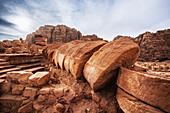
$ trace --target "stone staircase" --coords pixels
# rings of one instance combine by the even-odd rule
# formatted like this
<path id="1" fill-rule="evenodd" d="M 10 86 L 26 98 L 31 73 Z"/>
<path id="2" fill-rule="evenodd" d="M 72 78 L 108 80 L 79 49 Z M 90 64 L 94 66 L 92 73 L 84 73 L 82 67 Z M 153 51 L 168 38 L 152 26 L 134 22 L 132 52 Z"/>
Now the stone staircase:
<path id="1" fill-rule="evenodd" d="M 42 62 L 42 56 L 37 56 L 27 55 L 11 54 L 1 54 L 0 57 L 0 79 L 2 79 L 6 78 L 6 73 L 12 71 L 27 71 L 35 73 L 35 72 L 39 71 L 43 71 L 45 68 Z"/>

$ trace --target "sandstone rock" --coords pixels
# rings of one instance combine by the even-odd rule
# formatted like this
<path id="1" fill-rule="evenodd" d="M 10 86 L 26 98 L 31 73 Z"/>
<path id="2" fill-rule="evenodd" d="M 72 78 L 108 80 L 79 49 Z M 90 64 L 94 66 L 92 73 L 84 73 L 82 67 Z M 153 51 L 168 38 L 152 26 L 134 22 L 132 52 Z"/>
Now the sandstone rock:
<path id="1" fill-rule="evenodd" d="M 40 104 L 36 101 L 34 101 L 33 106 L 33 107 L 36 111 L 40 111 L 41 110 L 45 107 L 44 106 Z"/>
<path id="2" fill-rule="evenodd" d="M 11 72 L 7 72 L 6 75 L 8 81 L 11 82 L 16 83 L 27 84 L 28 82 L 28 78 L 32 75 L 34 74 L 32 72 L 18 71 L 13 71 Z"/>
<path id="3" fill-rule="evenodd" d="M 28 84 L 31 86 L 40 86 L 46 84 L 49 80 L 49 72 L 36 72 L 36 73 L 30 76 L 28 80 Z"/>
<path id="4" fill-rule="evenodd" d="M 143 61 L 161 61 L 170 59 L 169 52 L 170 54 L 170 45 L 169 47 L 170 39 L 169 41 L 170 37 L 170 29 L 165 30 L 159 31 L 158 31 L 155 33 L 146 32 L 142 34 L 135 38 L 135 42 L 138 43 L 141 49 L 141 53 L 138 60 Z"/>
<path id="5" fill-rule="evenodd" d="M 126 113 L 164 113 L 163 111 L 159 110 L 159 109 L 149 105 L 145 103 L 144 103 L 138 99 L 130 95 L 119 88 L 118 87 L 116 97 L 119 105 L 122 110 Z"/>
<path id="6" fill-rule="evenodd" d="M 86 41 L 94 41 L 103 40 L 103 39 L 98 37 L 97 35 L 93 34 L 94 35 L 89 35 L 83 36 L 79 39 L 81 40 Z"/>
<path id="7" fill-rule="evenodd" d="M 23 90 L 24 90 L 25 86 L 20 84 L 19 85 L 15 84 L 12 84 L 12 94 L 17 94 L 18 95 L 22 94 Z"/>
<path id="8" fill-rule="evenodd" d="M 44 95 L 39 95 L 37 101 L 40 102 L 44 102 L 46 100 L 46 96 Z"/>
<path id="9" fill-rule="evenodd" d="M 30 100 L 34 100 L 34 98 L 37 94 L 37 92 L 38 88 L 28 87 L 27 87 L 24 89 L 23 96 L 31 98 L 30 99 Z"/>
<path id="10" fill-rule="evenodd" d="M 149 104 L 158 108 L 162 109 L 163 111 L 170 112 L 170 107 L 169 109 L 170 103 L 170 94 L 169 96 L 170 90 L 170 80 L 168 77 L 164 76 L 165 77 L 161 76 L 152 74 L 152 75 L 150 74 L 139 72 L 134 71 L 126 69 L 121 67 L 119 73 L 117 81 L 118 86 L 130 94 L 139 99 Z"/>
<path id="11" fill-rule="evenodd" d="M 50 94 L 50 91 L 53 90 L 49 87 L 44 87 L 38 91 L 38 94 Z"/>
<path id="12" fill-rule="evenodd" d="M 9 92 L 11 88 L 11 84 L 9 82 L 5 81 L 5 82 L 1 84 L 1 88 L 0 89 L 1 93 L 8 93 Z"/>
<path id="13" fill-rule="evenodd" d="M 53 58 L 54 51 L 64 43 L 55 43 L 53 44 L 49 44 L 45 47 L 44 48 L 42 54 L 43 52 L 43 56 L 44 56 L 50 60 L 51 62 Z"/>
<path id="14" fill-rule="evenodd" d="M 70 71 L 75 78 L 77 79 L 81 77 L 83 73 L 83 69 L 85 64 L 93 54 L 95 52 L 104 45 L 107 43 L 104 41 L 85 41 L 87 42 L 83 42 L 79 45 L 82 45 L 82 46 L 77 45 L 78 47 L 75 51 L 75 52 L 72 53 L 70 57 L 69 65 Z"/>
<path id="15" fill-rule="evenodd" d="M 26 113 L 33 112 L 33 104 L 34 103 L 30 102 L 29 103 L 19 108 L 18 113 Z"/>
<path id="16" fill-rule="evenodd" d="M 61 104 L 59 103 L 55 105 L 53 111 L 53 112 L 60 113 L 64 113 L 65 109 L 65 107 Z"/>
<path id="17" fill-rule="evenodd" d="M 85 65 L 84 70 L 84 76 L 89 83 L 93 90 L 97 90 L 104 86 L 111 78 L 116 78 L 117 74 L 118 68 L 122 66 L 125 67 L 131 67 L 131 66 L 137 59 L 139 55 L 140 54 L 138 45 L 133 42 L 132 41 L 125 37 L 122 38 L 117 40 L 116 40 L 107 44 L 102 47 L 96 52 L 95 52 Z"/>
<path id="18" fill-rule="evenodd" d="M 64 87 L 59 87 L 61 88 L 56 88 L 53 90 L 54 94 L 56 97 L 60 97 L 64 95 Z"/>
<path id="19" fill-rule="evenodd" d="M 37 34 L 46 35 L 47 37 L 47 41 L 48 43 L 61 42 L 65 42 L 63 43 L 69 42 L 73 40 L 81 40 L 79 39 L 83 36 L 82 35 L 80 32 L 73 28 L 70 28 L 64 25 L 50 26 L 52 25 L 47 25 L 40 27 L 40 28 L 31 34 L 29 34 L 27 35 L 25 43 L 32 43 L 30 44 L 34 43 L 36 33 Z"/>

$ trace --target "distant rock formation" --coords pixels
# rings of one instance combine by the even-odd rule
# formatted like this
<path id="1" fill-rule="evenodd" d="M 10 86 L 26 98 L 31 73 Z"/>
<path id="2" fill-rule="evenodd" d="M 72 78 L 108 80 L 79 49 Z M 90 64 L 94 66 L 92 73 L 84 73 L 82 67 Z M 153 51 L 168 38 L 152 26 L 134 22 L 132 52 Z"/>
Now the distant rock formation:
<path id="1" fill-rule="evenodd" d="M 82 36 L 81 32 L 76 30 L 75 28 L 71 28 L 64 25 L 59 25 L 55 26 L 49 25 L 44 25 L 46 26 L 41 26 L 39 29 L 32 33 L 27 35 L 25 42 L 26 43 L 34 44 L 35 39 L 35 35 L 38 34 L 46 35 L 47 37 L 47 42 L 48 44 L 56 42 L 65 42 L 63 43 L 69 42 L 73 40 L 80 40 L 80 39 Z"/>
<path id="2" fill-rule="evenodd" d="M 103 39 L 98 37 L 98 36 L 94 34 L 92 35 L 86 35 L 81 37 L 80 40 L 87 41 L 94 41 L 103 40 Z"/>
<path id="3" fill-rule="evenodd" d="M 155 32 L 157 33 L 146 32 L 142 34 L 141 34 L 137 37 L 136 38 L 128 37 L 140 46 L 141 53 L 139 58 L 137 59 L 140 61 L 159 61 L 170 60 L 170 29 L 166 29 L 168 30 L 162 30 Z M 116 40 L 122 37 L 124 37 L 119 35 L 120 36 L 115 37 L 114 40 Z"/>
<path id="4" fill-rule="evenodd" d="M 139 45 L 141 49 L 141 53 L 139 59 L 137 60 L 142 61 L 159 61 L 170 60 L 170 29 L 166 29 L 168 30 L 164 30 L 158 31 L 155 33 L 146 32 L 142 34 L 135 38 L 135 42 Z"/>

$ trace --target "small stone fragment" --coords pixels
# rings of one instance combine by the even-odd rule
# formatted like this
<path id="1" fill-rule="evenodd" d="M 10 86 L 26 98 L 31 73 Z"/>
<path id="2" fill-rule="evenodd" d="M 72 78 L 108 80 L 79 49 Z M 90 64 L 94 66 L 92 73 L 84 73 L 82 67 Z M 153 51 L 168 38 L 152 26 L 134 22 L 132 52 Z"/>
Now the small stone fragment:
<path id="1" fill-rule="evenodd" d="M 32 86 L 40 86 L 46 84 L 49 80 L 49 74 L 50 76 L 49 72 L 36 72 L 36 73 L 30 76 L 28 82 L 29 85 Z"/>

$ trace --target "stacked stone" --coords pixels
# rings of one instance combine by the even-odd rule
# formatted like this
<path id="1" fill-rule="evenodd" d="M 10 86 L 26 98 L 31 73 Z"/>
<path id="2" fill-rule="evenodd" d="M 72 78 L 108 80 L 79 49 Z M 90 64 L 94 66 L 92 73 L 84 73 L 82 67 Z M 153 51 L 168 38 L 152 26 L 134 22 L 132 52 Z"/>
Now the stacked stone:
<path id="1" fill-rule="evenodd" d="M 0 98 L 1 108 L 1 112 L 32 112 L 34 111 L 33 106 L 35 104 L 33 104 L 35 100 L 37 95 L 38 95 L 38 91 L 41 87 L 42 86 L 48 83 L 49 79 L 49 72 L 38 72 L 34 74 L 32 72 L 18 71 L 14 71 L 12 72 L 7 72 L 6 77 L 6 81 L 5 79 L 3 83 L 1 83 L 1 89 L 2 94 Z"/>

